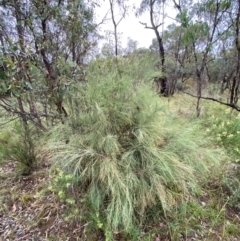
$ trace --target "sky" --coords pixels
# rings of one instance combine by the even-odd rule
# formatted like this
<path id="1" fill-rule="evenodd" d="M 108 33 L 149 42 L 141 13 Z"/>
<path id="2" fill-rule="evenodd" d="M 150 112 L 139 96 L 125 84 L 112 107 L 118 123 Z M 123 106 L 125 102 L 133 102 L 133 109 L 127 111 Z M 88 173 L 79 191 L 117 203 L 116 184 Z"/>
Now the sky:
<path id="1" fill-rule="evenodd" d="M 126 17 L 126 18 L 122 20 L 118 26 L 118 31 L 121 35 L 121 40 L 123 48 L 127 46 L 126 45 L 128 37 L 139 42 L 138 47 L 144 47 L 149 48 L 152 42 L 152 39 L 156 37 L 155 36 L 154 31 L 150 29 L 146 29 L 140 22 L 147 23 L 148 26 L 152 26 L 150 24 L 150 16 L 149 12 L 147 12 L 140 17 L 138 19 L 135 15 L 135 11 L 130 12 Z M 110 8 L 109 2 L 110 1 L 106 0 L 103 2 L 101 2 L 101 7 L 97 9 L 97 22 L 101 22 L 102 19 L 106 14 Z M 113 25 L 111 21 L 111 19 L 109 19 L 109 21 L 102 25 L 101 26 L 101 32 L 104 36 L 105 31 L 109 30 L 113 31 Z M 176 15 L 176 11 L 173 8 L 169 7 L 167 7 L 166 11 L 168 15 L 172 17 L 173 19 Z M 140 4 L 141 0 L 129 0 L 130 5 L 131 4 L 135 4 L 137 8 Z M 168 18 L 165 18 L 164 23 L 164 27 L 165 29 L 168 25 L 172 23 L 173 21 Z M 109 13 L 108 18 L 112 17 L 111 16 L 109 11 Z M 161 26 L 160 29 L 161 31 Z"/>

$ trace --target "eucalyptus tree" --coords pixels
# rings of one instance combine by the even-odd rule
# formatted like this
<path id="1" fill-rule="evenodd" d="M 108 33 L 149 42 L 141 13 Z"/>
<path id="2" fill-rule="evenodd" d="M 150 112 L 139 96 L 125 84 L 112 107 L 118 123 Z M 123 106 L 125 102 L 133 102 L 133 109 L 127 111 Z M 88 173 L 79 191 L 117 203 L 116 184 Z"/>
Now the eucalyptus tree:
<path id="1" fill-rule="evenodd" d="M 178 81 L 183 83 L 183 82 L 189 78 L 193 76 L 193 67 L 191 63 L 191 47 L 184 43 L 184 39 L 185 29 L 180 25 L 175 24 L 177 23 L 172 23 L 164 30 L 163 35 L 163 39 L 166 56 L 165 54 L 166 60 L 166 73 L 168 77 L 169 87 L 169 93 L 173 94 Z M 150 48 L 152 51 L 156 51 L 157 43 L 156 39 L 153 39 Z M 183 86 L 180 82 L 178 86 Z"/>
<path id="2" fill-rule="evenodd" d="M 195 74 L 197 82 L 197 103 L 196 108 L 197 116 L 201 115 L 200 114 L 200 101 L 202 97 L 202 88 L 204 76 L 209 59 L 209 56 L 215 51 L 214 46 L 219 39 L 225 32 L 228 29 L 224 28 L 220 28 L 220 23 L 225 19 L 229 9 L 231 5 L 231 1 L 225 0 L 201 0 L 203 1 L 193 2 L 193 8 L 189 8 L 189 5 L 185 5 L 180 1 L 173 1 L 176 8 L 179 12 L 178 16 L 178 20 L 185 29 L 185 33 L 184 38 L 185 43 L 191 46 L 193 55 L 193 61 L 195 65 Z"/>
<path id="3" fill-rule="evenodd" d="M 137 11 L 137 15 L 141 15 L 147 11 L 149 12 L 151 26 L 148 26 L 147 23 L 140 23 L 144 25 L 146 29 L 152 29 L 155 33 L 158 45 L 159 62 L 159 68 L 162 72 L 162 76 L 160 77 L 155 78 L 157 85 L 158 92 L 162 94 L 168 95 L 167 84 L 167 80 L 165 68 L 165 53 L 162 35 L 160 34 L 159 27 L 163 25 L 164 21 L 163 23 L 161 16 L 160 17 L 159 12 L 164 12 L 165 4 L 166 0 L 142 0 L 139 8 Z"/>
<path id="4" fill-rule="evenodd" d="M 1 92 L 1 106 L 11 112 L 20 115 L 25 124 L 29 120 L 44 129 L 40 119 L 42 117 L 48 117 L 53 114 L 50 107 L 53 102 L 59 114 L 67 117 L 67 113 L 63 105 L 63 94 L 69 84 L 73 79 L 77 80 L 81 79 L 81 70 L 84 63 L 84 59 L 96 41 L 94 34 L 96 29 L 94 22 L 94 5 L 81 0 L 26 0 L 22 1 L 6 0 L 0 0 L 0 7 L 1 14 L 0 21 L 0 43 L 1 65 L 7 77 L 3 80 L 0 88 Z M 35 102 L 43 103 L 41 108 L 36 107 Z M 25 106 L 29 103 L 29 109 Z"/>
<path id="5" fill-rule="evenodd" d="M 139 44 L 138 41 L 134 40 L 133 39 L 129 37 L 127 41 L 127 46 L 124 52 L 125 52 L 126 55 L 132 54 L 133 52 L 137 50 L 138 44 Z"/>
<path id="6" fill-rule="evenodd" d="M 231 105 L 239 110 L 240 110 L 240 108 L 235 105 L 238 103 L 239 95 L 240 75 L 240 1 L 233 0 L 231 5 L 230 11 L 228 11 L 229 18 L 232 32 L 233 32 L 233 49 L 236 51 L 232 51 L 235 53 L 235 68 L 229 76 L 228 75 L 227 82 L 229 83 L 230 87 L 230 105 Z"/>
<path id="7" fill-rule="evenodd" d="M 109 0 L 111 16 L 111 18 L 114 28 L 114 34 L 115 52 L 114 50 L 115 56 L 118 56 L 119 41 L 118 32 L 118 27 L 121 22 L 126 16 L 128 12 L 129 8 L 127 5 L 127 0 Z"/>

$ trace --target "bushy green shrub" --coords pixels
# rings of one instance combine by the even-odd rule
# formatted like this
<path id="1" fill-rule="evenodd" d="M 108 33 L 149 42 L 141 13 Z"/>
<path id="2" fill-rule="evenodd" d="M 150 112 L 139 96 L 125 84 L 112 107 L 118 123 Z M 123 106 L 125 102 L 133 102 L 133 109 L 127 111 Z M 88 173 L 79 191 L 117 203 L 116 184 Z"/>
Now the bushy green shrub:
<path id="1" fill-rule="evenodd" d="M 1 162 L 4 163 L 11 161 L 16 162 L 17 166 L 17 174 L 22 175 L 26 175 L 30 174 L 33 169 L 36 165 L 36 158 L 35 147 L 33 138 L 32 134 L 31 129 L 25 130 L 21 124 L 16 122 L 13 126 L 3 129 L 0 133 L 0 152 Z"/>
<path id="2" fill-rule="evenodd" d="M 121 76 L 126 76 L 133 81 L 146 81 L 150 86 L 153 82 L 154 78 L 162 75 L 160 70 L 153 66 L 158 66 L 158 58 L 154 54 L 147 52 L 144 54 L 138 53 L 136 52 L 126 57 L 126 58 L 119 56 L 117 58 L 113 57 L 103 58 L 99 58 L 95 61 L 91 62 L 88 67 L 88 71 L 91 73 L 96 73 L 96 74 L 104 76 L 117 70 L 117 74 Z"/>
<path id="3" fill-rule="evenodd" d="M 225 196 L 228 205 L 236 210 L 240 210 L 240 167 L 239 165 L 236 167 L 232 166 L 231 169 L 233 170 L 228 171 L 227 176 L 226 174 L 223 178 L 222 187 L 223 187 L 226 194 L 226 198 Z"/>
<path id="4" fill-rule="evenodd" d="M 178 117 L 168 113 L 167 104 L 162 103 L 158 96 L 148 86 L 141 83 L 137 84 L 126 76 L 119 78 L 118 72 L 104 73 L 95 71 L 88 75 L 88 82 L 87 86 L 72 85 L 72 91 L 66 99 L 70 114 L 64 125 L 59 126 L 54 129 L 48 148 L 53 152 L 52 159 L 66 173 L 72 174 L 78 178 L 78 188 L 84 200 L 105 224 L 105 230 L 124 230 L 129 232 L 134 225 L 140 225 L 149 219 L 145 216 L 148 210 L 155 207 L 166 212 L 174 205 L 182 200 L 195 191 L 199 180 L 208 174 L 207 164 L 211 162 L 211 167 L 221 159 L 216 150 L 212 150 L 207 139 L 203 137 L 197 123 L 186 124 Z"/>

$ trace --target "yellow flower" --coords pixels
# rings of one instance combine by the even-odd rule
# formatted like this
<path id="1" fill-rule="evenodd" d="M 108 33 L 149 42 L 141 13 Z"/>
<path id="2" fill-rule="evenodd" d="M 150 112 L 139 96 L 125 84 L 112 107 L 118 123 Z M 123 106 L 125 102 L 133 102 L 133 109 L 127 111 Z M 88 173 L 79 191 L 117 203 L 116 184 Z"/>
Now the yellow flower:
<path id="1" fill-rule="evenodd" d="M 73 205 L 75 202 L 75 200 L 73 199 L 66 199 L 66 202 L 69 204 Z"/>
<path id="2" fill-rule="evenodd" d="M 229 109 L 227 109 L 226 108 L 225 113 L 230 113 L 231 111 L 230 107 Z"/>
<path id="3" fill-rule="evenodd" d="M 65 176 L 66 180 L 72 180 L 73 176 L 71 175 L 67 175 Z"/>
<path id="4" fill-rule="evenodd" d="M 72 184 L 69 183 L 66 183 L 66 188 L 70 188 L 68 187 Z"/>
<path id="5" fill-rule="evenodd" d="M 65 195 L 64 195 L 63 191 L 60 191 L 59 190 L 58 195 L 60 198 L 64 198 Z"/>

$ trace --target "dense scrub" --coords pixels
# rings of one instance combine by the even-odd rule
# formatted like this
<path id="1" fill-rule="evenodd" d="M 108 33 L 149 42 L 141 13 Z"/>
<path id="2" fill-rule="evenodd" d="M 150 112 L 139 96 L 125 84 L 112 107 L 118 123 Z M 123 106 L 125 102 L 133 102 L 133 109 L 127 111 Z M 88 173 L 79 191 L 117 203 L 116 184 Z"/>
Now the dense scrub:
<path id="1" fill-rule="evenodd" d="M 214 169 L 220 165 L 224 158 L 223 151 L 217 149 L 209 139 L 204 136 L 197 121 L 192 120 L 189 124 L 183 119 L 169 110 L 166 101 L 162 100 L 142 81 L 133 81 L 126 75 L 119 76 L 117 72 L 112 71 L 110 75 L 97 72 L 88 76 L 88 83 L 85 87 L 77 85 L 73 86 L 66 100 L 70 114 L 64 125 L 58 126 L 53 131 L 52 142 L 49 146 L 49 150 L 53 151 L 53 160 L 66 176 L 75 180 L 74 191 L 80 193 L 84 202 L 81 202 L 81 208 L 89 209 L 94 217 L 92 221 L 101 220 L 105 231 L 108 235 L 121 230 L 128 233 L 154 219 L 155 211 L 161 216 L 168 215 L 172 208 L 186 201 L 188 197 L 201 193 L 201 183 L 210 176 L 209 169 L 214 176 Z M 75 205 L 80 200 L 73 200 Z"/>
<path id="2" fill-rule="evenodd" d="M 10 179 L 3 182 L 1 193 L 4 205 L 1 211 L 4 217 L 10 212 L 18 218 L 17 206 L 32 207 L 39 211 L 33 219 L 46 232 L 50 232 L 55 239 L 64 240 L 70 237 L 75 241 L 78 236 L 83 240 L 156 240 L 160 238 L 166 240 L 189 240 L 193 237 L 208 240 L 215 240 L 219 235 L 226 240 L 239 236 L 238 227 L 239 180 L 236 169 L 232 168 L 231 163 L 237 165 L 238 119 L 233 119 L 235 114 L 218 105 L 207 102 L 202 103 L 204 111 L 201 118 L 196 119 L 194 99 L 182 94 L 178 94 L 170 98 L 159 97 L 155 92 L 153 86 L 149 84 L 150 66 L 141 78 L 136 68 L 129 68 L 129 60 L 118 59 L 118 61 L 101 60 L 90 65 L 86 83 L 75 83 L 70 86 L 64 97 L 64 104 L 69 116 L 45 133 L 36 132 L 31 127 L 31 142 L 34 148 L 30 149 L 25 140 L 24 130 L 21 125 L 10 122 L 5 130 L 0 132 L 1 158 L 9 164 L 15 162 L 24 166 L 27 159 L 32 161 L 30 180 L 34 180 L 30 190 L 24 190 L 24 185 L 20 189 L 24 194 L 11 192 L 17 189 L 7 189 Z M 43 211 L 48 200 L 52 200 L 52 211 Z M 53 219 L 57 229 L 53 232 L 48 228 Z M 220 111 L 222 117 L 214 118 Z M 71 232 L 71 227 L 75 230 L 82 230 L 78 232 Z M 28 159 L 30 153 L 34 154 L 32 159 Z M 5 180 L 5 174 L 1 174 L 1 179 Z M 62 227 L 66 232 L 58 232 Z M 12 200 L 11 205 L 5 200 Z M 2 122 L 7 118 L 3 115 Z M 62 226 L 63 221 L 67 224 Z"/>

